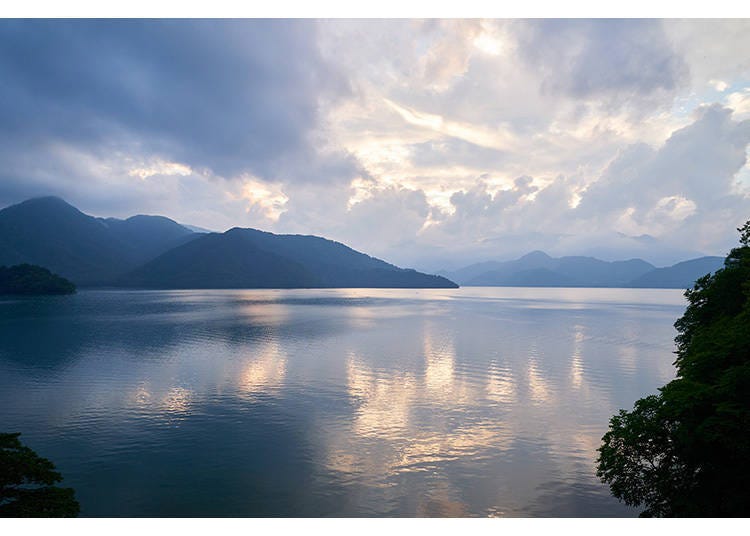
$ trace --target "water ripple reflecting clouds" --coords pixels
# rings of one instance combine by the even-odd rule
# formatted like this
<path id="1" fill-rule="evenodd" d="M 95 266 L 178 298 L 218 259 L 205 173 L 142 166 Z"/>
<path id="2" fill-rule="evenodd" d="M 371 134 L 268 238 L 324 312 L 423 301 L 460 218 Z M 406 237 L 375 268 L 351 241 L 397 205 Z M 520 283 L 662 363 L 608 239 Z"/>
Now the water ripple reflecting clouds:
<path id="1" fill-rule="evenodd" d="M 415 290 L 334 289 L 307 291 L 250 291 L 82 292 L 68 300 L 0 302 L 0 419 L 55 461 L 77 491 L 86 515 L 423 515 L 433 516 L 570 515 L 634 515 L 615 501 L 594 476 L 595 451 L 610 415 L 665 382 L 672 374 L 672 324 L 685 307 L 680 292 L 598 289 L 469 289 Z"/>

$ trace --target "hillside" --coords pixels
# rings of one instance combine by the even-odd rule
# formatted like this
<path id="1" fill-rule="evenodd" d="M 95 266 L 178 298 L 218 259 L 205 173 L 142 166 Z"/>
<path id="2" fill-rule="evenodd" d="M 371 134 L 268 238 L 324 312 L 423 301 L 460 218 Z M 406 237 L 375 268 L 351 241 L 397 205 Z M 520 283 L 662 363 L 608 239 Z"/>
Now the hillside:
<path id="1" fill-rule="evenodd" d="M 721 257 L 708 256 L 681 262 L 669 267 L 655 269 L 630 282 L 627 286 L 641 288 L 690 288 L 699 277 L 714 272 L 723 267 L 724 259 Z"/>
<path id="2" fill-rule="evenodd" d="M 0 210 L 0 265 L 11 265 L 25 263 L 44 266 L 79 285 L 98 285 L 105 284 L 172 247 L 196 235 L 168 218 L 145 216 L 138 216 L 124 220 L 96 218 L 85 214 L 61 199 L 54 197 L 43 197 L 28 200 Z"/>
<path id="3" fill-rule="evenodd" d="M 313 287 L 448 288 L 458 286 L 445 278 L 400 268 L 354 250 L 342 244 L 319 237 L 298 235 L 278 235 L 252 229 L 235 228 L 223 233 L 198 233 L 166 217 L 140 215 L 125 219 L 91 217 L 57 197 L 43 197 L 29 200 L 0 210 L 0 264 L 34 264 L 43 265 L 82 286 L 107 286 L 153 288 L 286 288 Z"/>
<path id="4" fill-rule="evenodd" d="M 458 286 L 443 277 L 424 274 L 411 270 L 402 269 L 354 250 L 342 244 L 319 237 L 298 235 L 278 235 L 251 229 L 234 228 L 222 234 L 216 233 L 207 234 L 181 246 L 174 248 L 117 280 L 116 286 L 146 288 L 333 288 L 338 287 L 401 288 L 453 288 Z"/>
<path id="5" fill-rule="evenodd" d="M 194 232 L 172 220 L 162 216 L 137 215 L 123 220 L 112 218 L 107 218 L 102 220 L 116 239 L 120 241 L 128 250 L 127 254 L 138 264 L 142 263 L 154 258 L 167 250 L 182 244 L 197 237 Z"/>

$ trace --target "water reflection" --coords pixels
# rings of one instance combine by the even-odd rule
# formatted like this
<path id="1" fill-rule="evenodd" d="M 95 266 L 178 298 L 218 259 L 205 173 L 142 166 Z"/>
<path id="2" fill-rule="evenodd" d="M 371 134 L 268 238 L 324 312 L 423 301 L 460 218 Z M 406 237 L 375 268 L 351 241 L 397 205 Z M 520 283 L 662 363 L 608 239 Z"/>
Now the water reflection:
<path id="1" fill-rule="evenodd" d="M 572 387 L 578 391 L 582 388 L 584 380 L 584 371 L 582 357 L 582 344 L 584 339 L 583 326 L 579 325 L 576 325 L 573 341 L 573 350 L 571 358 L 571 370 L 570 374 Z"/>
<path id="2" fill-rule="evenodd" d="M 516 398 L 516 388 L 515 381 L 512 374 L 512 370 L 506 365 L 501 366 L 494 362 L 491 362 L 487 372 L 487 383 L 486 387 L 487 397 L 490 401 L 500 404 L 511 404 L 515 402 Z"/>
<path id="3" fill-rule="evenodd" d="M 530 399 L 533 404 L 543 404 L 551 402 L 551 391 L 547 382 L 542 375 L 540 368 L 535 357 L 530 357 L 528 363 L 528 367 L 526 372 L 529 395 Z"/>
<path id="4" fill-rule="evenodd" d="M 270 341 L 257 353 L 248 359 L 237 376 L 239 393 L 246 395 L 252 395 L 260 392 L 268 394 L 280 391 L 284 384 L 287 368 L 287 359 L 282 353 L 280 344 L 276 341 Z"/>
<path id="5" fill-rule="evenodd" d="M 591 289 L 354 290 L 270 291 L 82 292 L 68 299 L 0 301 L 0 420 L 10 429 L 22 431 L 32 447 L 54 459 L 80 497 L 85 515 L 441 515 L 633 515 L 613 499 L 594 476 L 595 451 L 611 414 L 671 379 L 673 323 L 684 307 L 680 292 Z"/>

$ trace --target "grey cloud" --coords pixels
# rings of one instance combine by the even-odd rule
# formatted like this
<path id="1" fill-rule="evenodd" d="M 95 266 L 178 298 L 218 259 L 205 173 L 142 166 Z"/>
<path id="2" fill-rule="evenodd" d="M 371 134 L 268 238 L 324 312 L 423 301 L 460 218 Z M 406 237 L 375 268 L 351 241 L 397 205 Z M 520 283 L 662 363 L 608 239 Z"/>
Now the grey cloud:
<path id="1" fill-rule="evenodd" d="M 98 20 L 0 21 L 0 139 L 4 146 L 35 148 L 38 158 L 44 158 L 45 146 L 58 140 L 98 153 L 118 152 L 157 155 L 226 176 L 247 171 L 263 176 L 273 175 L 286 158 L 313 152 L 310 134 L 319 124 L 318 102 L 324 98 L 331 100 L 349 94 L 346 79 L 318 56 L 315 24 L 309 21 L 200 21 Z"/>
<path id="2" fill-rule="evenodd" d="M 522 55 L 531 65 L 542 73 L 544 86 L 548 92 L 565 92 L 574 97 L 601 97 L 616 105 L 631 103 L 635 95 L 640 100 L 646 100 L 651 95 L 665 93 L 670 95 L 686 80 L 688 72 L 684 61 L 673 51 L 660 20 L 561 20 L 543 19 L 520 24 L 518 28 L 519 49 Z"/>
<path id="3" fill-rule="evenodd" d="M 722 79 L 733 80 L 739 72 L 747 74 L 750 70 L 750 56 L 746 53 L 750 48 L 750 36 L 747 19 L 737 18 L 733 19 L 686 19 L 665 21 L 664 26 L 670 40 L 689 65 L 691 78 L 699 89 L 712 79 Z"/>
<path id="4" fill-rule="evenodd" d="M 534 178 L 527 176 L 522 176 L 514 179 L 514 188 L 524 194 L 529 194 L 538 191 L 538 188 L 532 184 Z"/>
<path id="5" fill-rule="evenodd" d="M 522 197 L 537 191 L 537 187 L 533 186 L 531 177 L 523 176 L 516 179 L 512 188 L 491 193 L 484 181 L 480 179 L 471 189 L 454 193 L 449 199 L 455 210 L 450 216 L 446 217 L 434 231 L 453 236 L 463 243 L 468 241 L 479 243 L 503 234 L 523 231 L 525 233 L 535 231 L 540 225 L 538 218 L 525 214 L 535 205 L 535 201 L 519 204 Z M 537 194 L 537 199 L 545 194 L 546 187 Z M 558 197 L 556 192 L 553 197 Z"/>

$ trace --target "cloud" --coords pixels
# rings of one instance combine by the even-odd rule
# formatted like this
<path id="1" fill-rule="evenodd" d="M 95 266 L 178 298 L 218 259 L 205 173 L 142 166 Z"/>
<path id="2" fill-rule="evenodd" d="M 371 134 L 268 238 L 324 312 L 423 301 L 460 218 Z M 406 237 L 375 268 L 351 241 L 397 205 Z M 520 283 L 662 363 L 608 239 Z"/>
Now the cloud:
<path id="1" fill-rule="evenodd" d="M 354 177 L 367 175 L 353 156 L 328 137 L 320 106 L 351 96 L 347 78 L 318 54 L 316 25 L 305 21 L 43 20 L 18 21 L 0 21 L 0 141 L 0 202 L 3 206 L 33 196 L 57 194 L 93 213 L 119 216 L 151 211 L 215 229 L 250 224 L 267 227 L 283 212 L 288 184 L 316 182 L 345 185 Z M 248 190 L 248 176 L 255 180 L 253 190 Z"/>
<path id="2" fill-rule="evenodd" d="M 544 73 L 543 87 L 548 92 L 562 91 L 576 98 L 600 98 L 612 106 L 633 106 L 632 94 L 637 94 L 641 102 L 656 98 L 671 96 L 685 81 L 688 70 L 681 57 L 675 54 L 660 20 L 559 20 L 544 19 L 522 24 L 519 32 L 520 50 L 524 58 Z"/>
<path id="3" fill-rule="evenodd" d="M 726 100 L 727 106 L 733 110 L 733 115 L 737 118 L 745 119 L 750 118 L 750 87 L 746 87 L 739 91 L 733 92 L 728 95 Z"/>
<path id="4" fill-rule="evenodd" d="M 6 205 L 34 195 L 59 194 L 89 213 L 124 217 L 139 212 L 158 213 L 217 231 L 236 226 L 327 236 L 398 263 L 435 269 L 451 264 L 510 257 L 540 248 L 559 255 L 603 250 L 648 255 L 681 249 L 683 245 L 717 255 L 735 240 L 734 229 L 750 214 L 750 168 L 747 164 L 750 60 L 747 21 L 598 20 L 111 21 L 0 21 L 0 204 Z"/>
<path id="5" fill-rule="evenodd" d="M 510 156 L 507 151 L 484 147 L 458 138 L 446 137 L 442 137 L 410 145 L 409 148 L 411 164 L 421 168 L 427 168 L 443 166 L 465 166 L 468 161 L 472 166 L 480 168 L 495 169 L 501 168 L 510 161 Z"/>
<path id="6" fill-rule="evenodd" d="M 420 58 L 419 64 L 421 78 L 431 89 L 439 92 L 448 89 L 457 78 L 461 76 L 468 70 L 470 58 L 477 39 L 484 36 L 484 41 L 479 41 L 485 45 L 485 50 L 493 45 L 482 31 L 481 21 L 465 19 L 463 20 L 437 21 L 424 26 L 430 34 L 436 34 L 430 47 Z"/>
<path id="7" fill-rule="evenodd" d="M 296 180 L 286 162 L 315 154 L 320 159 L 315 133 L 320 122 L 319 102 L 348 95 L 347 80 L 321 58 L 316 47 L 316 26 L 299 21 L 218 21 L 85 20 L 39 21 L 4 21 L 0 23 L 0 69 L 4 81 L 0 88 L 0 138 L 4 146 L 29 143 L 42 158 L 49 145 L 60 141 L 91 153 L 110 155 L 115 152 L 158 159 L 228 177 L 248 172 L 269 178 L 283 173 L 285 180 Z M 341 160 L 323 165 L 323 171 L 340 164 Z"/>
<path id="8" fill-rule="evenodd" d="M 658 150 L 642 144 L 629 146 L 611 163 L 600 178 L 587 189 L 577 210 L 582 217 L 608 218 L 623 211 L 629 211 L 628 218 L 645 230 L 655 223 L 650 215 L 658 213 L 655 209 L 668 207 L 664 199 L 682 199 L 696 208 L 693 212 L 708 212 L 723 198 L 734 194 L 735 175 L 746 165 L 746 148 L 750 140 L 750 121 L 734 121 L 730 110 L 717 105 L 701 108 L 695 121 L 690 125 L 674 132 Z M 674 224 L 680 223 L 684 218 L 674 218 Z"/>
<path id="9" fill-rule="evenodd" d="M 431 130 L 442 135 L 456 138 L 482 147 L 499 150 L 518 149 L 513 134 L 502 128 L 487 129 L 480 126 L 453 121 L 436 114 L 423 113 L 397 104 L 386 98 L 385 102 L 393 109 L 407 122 L 416 126 Z"/>
<path id="10" fill-rule="evenodd" d="M 711 20 L 691 19 L 665 21 L 662 26 L 672 48 L 682 59 L 689 68 L 689 77 L 693 86 L 698 87 L 713 80 L 719 80 L 731 86 L 733 81 L 739 76 L 745 78 L 750 70 L 750 55 L 744 52 L 750 49 L 750 37 L 747 19 L 715 19 Z"/>
<path id="11" fill-rule="evenodd" d="M 422 241 L 434 247 L 449 243 L 456 255 L 474 259 L 507 258 L 539 248 L 558 254 L 578 254 L 594 252 L 612 258 L 624 255 L 639 255 L 663 264 L 674 262 L 702 250 L 717 254 L 725 253 L 736 239 L 731 231 L 745 220 L 750 212 L 750 195 L 736 183 L 738 175 L 747 163 L 746 152 L 750 139 L 750 120 L 735 120 L 731 110 L 717 104 L 699 109 L 692 123 L 676 131 L 659 147 L 638 143 L 625 146 L 595 180 L 588 182 L 582 176 L 562 175 L 543 183 L 529 176 L 518 177 L 509 188 L 492 189 L 482 177 L 471 187 L 460 190 L 450 197 L 453 213 L 445 213 L 421 235 Z M 638 235 L 654 235 L 660 239 L 637 240 Z M 429 247 L 419 252 L 426 261 Z M 404 258 L 414 260 L 408 253 Z"/>

